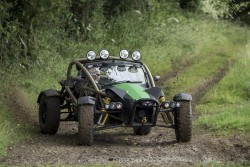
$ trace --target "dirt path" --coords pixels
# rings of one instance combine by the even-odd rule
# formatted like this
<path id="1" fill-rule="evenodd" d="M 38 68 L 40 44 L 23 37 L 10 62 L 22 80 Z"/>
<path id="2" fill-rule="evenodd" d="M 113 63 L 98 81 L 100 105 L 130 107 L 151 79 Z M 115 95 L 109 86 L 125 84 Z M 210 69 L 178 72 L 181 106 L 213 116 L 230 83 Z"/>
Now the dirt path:
<path id="1" fill-rule="evenodd" d="M 176 143 L 174 130 L 159 127 L 155 127 L 149 135 L 145 136 L 138 136 L 134 135 L 131 128 L 121 128 L 96 132 L 95 137 L 94 146 L 77 146 L 77 123 L 61 122 L 58 134 L 52 136 L 40 134 L 37 122 L 37 117 L 35 113 L 37 106 L 31 106 L 27 104 L 20 93 L 12 94 L 4 97 L 9 103 L 11 111 L 17 114 L 17 118 L 21 120 L 28 119 L 30 123 L 37 127 L 37 131 L 33 134 L 34 138 L 28 141 L 24 141 L 16 145 L 10 146 L 8 152 L 8 156 L 4 158 L 0 159 L 0 164 L 7 165 L 23 165 L 66 164 L 106 164 L 108 163 L 119 166 L 191 166 L 197 163 L 206 163 L 211 161 L 228 162 L 230 161 L 244 163 L 249 163 L 250 159 L 250 150 L 249 146 L 244 139 L 237 135 L 225 138 L 219 137 L 199 129 L 193 129 L 193 134 L 192 141 L 188 143 Z M 219 82 L 226 72 L 227 68 L 222 68 L 213 76 L 200 86 L 203 91 L 194 92 L 194 96 L 198 98 L 202 97 L 207 90 L 202 89 L 207 84 L 211 86 Z"/>
<path id="2" fill-rule="evenodd" d="M 213 136 L 209 134 L 199 133 L 195 129 L 193 139 L 190 143 L 182 143 L 180 144 L 175 142 L 174 134 L 172 130 L 161 128 L 154 128 L 151 134 L 145 137 L 136 136 L 132 134 L 132 130 L 128 129 L 107 130 L 96 134 L 94 145 L 90 147 L 81 147 L 77 145 L 76 125 L 71 124 L 62 124 L 61 129 L 57 135 L 51 136 L 36 134 L 33 140 L 23 142 L 9 148 L 9 156 L 1 160 L 2 163 L 6 165 L 20 165 L 59 164 L 104 164 L 109 163 L 127 166 L 143 166 L 147 165 L 158 166 L 177 166 L 181 165 L 186 166 L 190 166 L 196 163 L 204 163 L 212 161 L 220 161 L 224 162 L 233 161 L 242 162 L 250 159 L 248 154 L 249 148 L 244 141 L 236 136 L 228 139 Z"/>

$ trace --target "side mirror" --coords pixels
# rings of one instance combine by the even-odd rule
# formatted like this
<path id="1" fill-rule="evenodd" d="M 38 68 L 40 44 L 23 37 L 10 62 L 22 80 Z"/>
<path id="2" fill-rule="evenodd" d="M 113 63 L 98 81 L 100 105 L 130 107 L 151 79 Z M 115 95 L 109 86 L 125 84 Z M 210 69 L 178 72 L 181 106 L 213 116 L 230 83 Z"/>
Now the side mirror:
<path id="1" fill-rule="evenodd" d="M 154 76 L 154 81 L 158 81 L 161 77 L 159 76 Z"/>

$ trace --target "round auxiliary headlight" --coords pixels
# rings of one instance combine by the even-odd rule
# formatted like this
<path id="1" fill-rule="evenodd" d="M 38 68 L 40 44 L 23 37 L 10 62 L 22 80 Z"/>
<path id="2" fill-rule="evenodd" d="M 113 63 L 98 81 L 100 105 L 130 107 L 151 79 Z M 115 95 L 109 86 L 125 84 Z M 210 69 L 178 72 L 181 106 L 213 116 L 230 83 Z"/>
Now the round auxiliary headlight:
<path id="1" fill-rule="evenodd" d="M 111 110 L 112 108 L 112 110 L 116 109 L 116 104 L 113 102 L 111 102 L 109 106 Z"/>
<path id="2" fill-rule="evenodd" d="M 118 109 L 122 109 L 122 103 L 118 102 L 116 105 L 117 110 Z"/>
<path id="3" fill-rule="evenodd" d="M 132 54 L 132 59 L 136 61 L 140 60 L 141 56 L 140 52 L 136 51 L 135 50 Z"/>
<path id="4" fill-rule="evenodd" d="M 107 59 L 109 56 L 109 52 L 106 50 L 102 50 L 100 53 L 100 57 L 103 59 Z"/>
<path id="5" fill-rule="evenodd" d="M 87 59 L 90 60 L 94 60 L 96 57 L 96 53 L 93 51 L 89 51 L 87 54 Z"/>
<path id="6" fill-rule="evenodd" d="M 178 101 L 176 104 L 176 107 L 180 107 L 181 105 Z"/>
<path id="7" fill-rule="evenodd" d="M 169 107 L 169 102 L 165 102 L 164 101 L 163 106 L 165 109 Z"/>
<path id="8" fill-rule="evenodd" d="M 123 59 L 127 59 L 129 55 L 129 54 L 127 50 L 121 50 L 120 53 L 120 58 Z"/>

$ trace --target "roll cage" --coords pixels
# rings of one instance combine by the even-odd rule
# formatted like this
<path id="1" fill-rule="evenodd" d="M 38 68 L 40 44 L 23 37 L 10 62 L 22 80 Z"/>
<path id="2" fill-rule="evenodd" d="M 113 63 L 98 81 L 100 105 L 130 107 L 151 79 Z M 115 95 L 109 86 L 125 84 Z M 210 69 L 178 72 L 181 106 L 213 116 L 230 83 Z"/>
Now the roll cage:
<path id="1" fill-rule="evenodd" d="M 65 88 L 67 91 L 71 99 L 73 104 L 77 105 L 77 99 L 74 95 L 71 89 L 74 86 L 72 72 L 73 66 L 75 65 L 78 70 L 82 70 L 82 71 L 86 78 L 89 83 L 90 83 L 91 87 L 87 86 L 84 87 L 85 90 L 90 91 L 99 95 L 100 96 L 106 96 L 105 90 L 100 89 L 89 72 L 85 65 L 89 64 L 92 65 L 105 62 L 106 61 L 108 62 L 113 61 L 114 63 L 117 62 L 121 62 L 134 64 L 138 64 L 142 66 L 144 68 L 146 76 L 148 81 L 149 87 L 155 87 L 155 84 L 152 76 L 147 66 L 143 62 L 139 61 L 135 61 L 131 59 L 127 59 L 125 60 L 115 57 L 108 57 L 110 58 L 103 60 L 105 59 L 98 58 L 94 60 L 91 61 L 86 58 L 82 58 L 76 59 L 71 62 L 68 67 L 67 76 L 65 84 Z"/>

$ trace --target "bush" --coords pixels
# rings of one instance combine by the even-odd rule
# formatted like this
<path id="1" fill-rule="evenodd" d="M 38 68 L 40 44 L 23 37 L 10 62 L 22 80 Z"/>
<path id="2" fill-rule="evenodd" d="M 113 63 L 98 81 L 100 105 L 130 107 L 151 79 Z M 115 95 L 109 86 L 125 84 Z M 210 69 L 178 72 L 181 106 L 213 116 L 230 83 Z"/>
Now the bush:
<path id="1" fill-rule="evenodd" d="M 180 2 L 180 7 L 183 9 L 188 9 L 194 11 L 201 9 L 200 8 L 200 0 L 180 0 L 179 4 Z"/>

